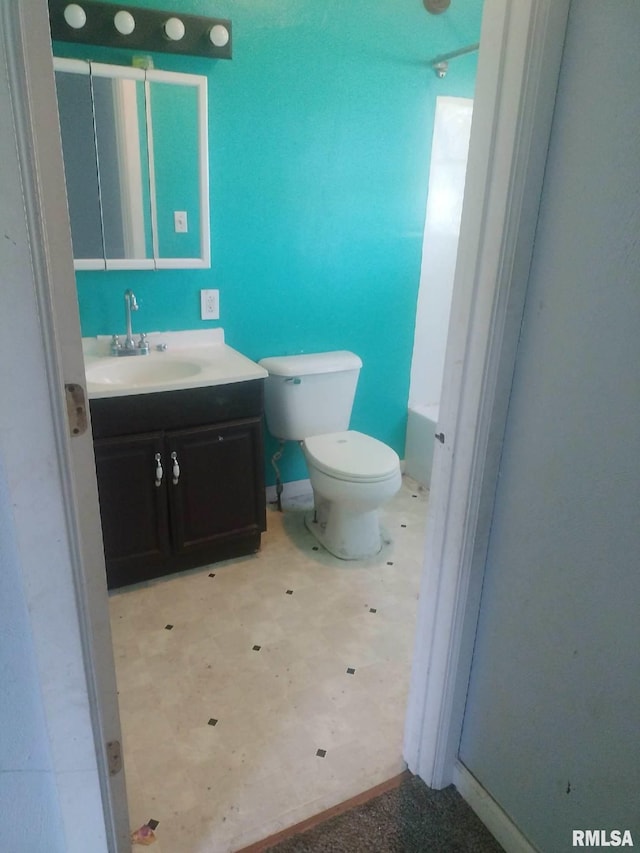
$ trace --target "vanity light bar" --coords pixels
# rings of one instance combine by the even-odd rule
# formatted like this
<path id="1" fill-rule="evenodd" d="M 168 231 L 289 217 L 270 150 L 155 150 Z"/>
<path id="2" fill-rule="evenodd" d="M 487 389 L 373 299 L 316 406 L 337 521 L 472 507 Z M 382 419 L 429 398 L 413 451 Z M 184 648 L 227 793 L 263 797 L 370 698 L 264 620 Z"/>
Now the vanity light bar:
<path id="1" fill-rule="evenodd" d="M 49 15 L 52 39 L 83 44 L 94 44 L 112 47 L 225 59 L 232 59 L 232 38 L 231 21 L 227 19 L 213 18 L 84 0 L 76 3 L 68 0 L 49 0 Z"/>

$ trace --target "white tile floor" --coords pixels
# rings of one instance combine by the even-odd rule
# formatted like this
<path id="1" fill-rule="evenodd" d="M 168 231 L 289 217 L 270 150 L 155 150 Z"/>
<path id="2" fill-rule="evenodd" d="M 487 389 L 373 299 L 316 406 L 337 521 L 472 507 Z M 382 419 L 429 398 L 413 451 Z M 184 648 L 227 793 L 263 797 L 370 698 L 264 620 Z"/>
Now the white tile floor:
<path id="1" fill-rule="evenodd" d="M 157 853 L 228 853 L 281 830 L 390 778 L 404 770 L 401 748 L 423 548 L 427 492 L 407 477 L 400 492 L 382 512 L 383 525 L 392 540 L 375 559 L 345 563 L 322 551 L 304 526 L 302 501 L 295 502 L 282 514 L 270 507 L 262 549 L 257 555 L 180 574 L 112 593 L 110 603 L 132 829 L 156 819 Z"/>

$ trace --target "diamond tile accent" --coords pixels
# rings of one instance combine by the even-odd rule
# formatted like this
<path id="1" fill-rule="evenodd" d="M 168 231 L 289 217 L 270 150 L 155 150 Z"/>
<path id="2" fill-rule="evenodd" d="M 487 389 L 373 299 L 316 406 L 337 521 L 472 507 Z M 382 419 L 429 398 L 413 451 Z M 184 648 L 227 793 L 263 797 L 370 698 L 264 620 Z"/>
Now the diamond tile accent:
<path id="1" fill-rule="evenodd" d="M 428 493 L 406 478 L 401 491 L 380 510 L 384 545 L 376 558 L 346 564 L 326 552 L 307 529 L 303 519 L 311 504 L 307 497 L 285 503 L 284 513 L 269 507 L 261 550 L 257 554 L 115 591 L 109 597 L 122 730 L 127 746 L 127 789 L 132 827 L 144 824 L 152 807 L 162 827 L 156 853 L 238 850 L 351 797 L 404 771 L 402 740 L 414 635 Z M 180 626 L 170 641 L 157 630 L 164 620 L 168 631 Z M 385 614 L 362 625 L 364 611 Z M 380 684 L 386 685 L 384 704 L 378 701 Z M 203 728 L 224 723 L 215 734 Z M 216 586 L 202 583 L 215 577 Z M 221 716 L 208 718 L 212 708 Z"/>

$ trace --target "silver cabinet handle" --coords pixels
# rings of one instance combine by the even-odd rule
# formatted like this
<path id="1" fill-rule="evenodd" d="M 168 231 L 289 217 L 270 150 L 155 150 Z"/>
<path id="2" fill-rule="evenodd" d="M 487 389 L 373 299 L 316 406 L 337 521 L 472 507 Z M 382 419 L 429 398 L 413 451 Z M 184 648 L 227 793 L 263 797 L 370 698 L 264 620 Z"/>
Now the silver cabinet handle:
<path id="1" fill-rule="evenodd" d="M 180 469 L 177 457 L 177 453 L 175 451 L 171 453 L 171 458 L 173 461 L 172 471 L 173 475 L 173 484 L 176 485 L 178 484 L 180 473 Z"/>
<path id="2" fill-rule="evenodd" d="M 155 457 L 155 486 L 160 488 L 161 484 L 163 475 L 163 470 L 161 462 L 161 454 L 156 452 Z"/>

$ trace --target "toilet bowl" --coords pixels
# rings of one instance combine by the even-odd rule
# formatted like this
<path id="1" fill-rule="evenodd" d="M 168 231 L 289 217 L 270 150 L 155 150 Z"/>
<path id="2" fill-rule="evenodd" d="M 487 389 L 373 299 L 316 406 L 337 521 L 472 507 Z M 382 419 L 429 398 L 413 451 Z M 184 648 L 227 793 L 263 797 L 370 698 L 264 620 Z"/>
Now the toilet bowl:
<path id="1" fill-rule="evenodd" d="M 379 552 L 383 544 L 377 510 L 399 490 L 401 483 L 400 460 L 394 450 L 375 438 L 349 429 L 351 414 L 362 361 L 355 353 L 340 351 L 269 357 L 259 362 L 269 372 L 265 384 L 265 416 L 271 434 L 282 442 L 297 441 L 302 447 L 314 495 L 315 513 L 304 521 L 319 543 L 335 556 L 345 560 L 367 559 Z"/>
<path id="2" fill-rule="evenodd" d="M 384 543 L 379 522 L 378 509 L 398 492 L 401 484 L 400 462 L 396 452 L 380 441 L 357 431 L 344 431 L 308 437 L 301 443 L 314 495 L 315 512 L 305 518 L 306 526 L 318 541 L 333 555 L 346 560 L 366 559 L 378 553 Z"/>

